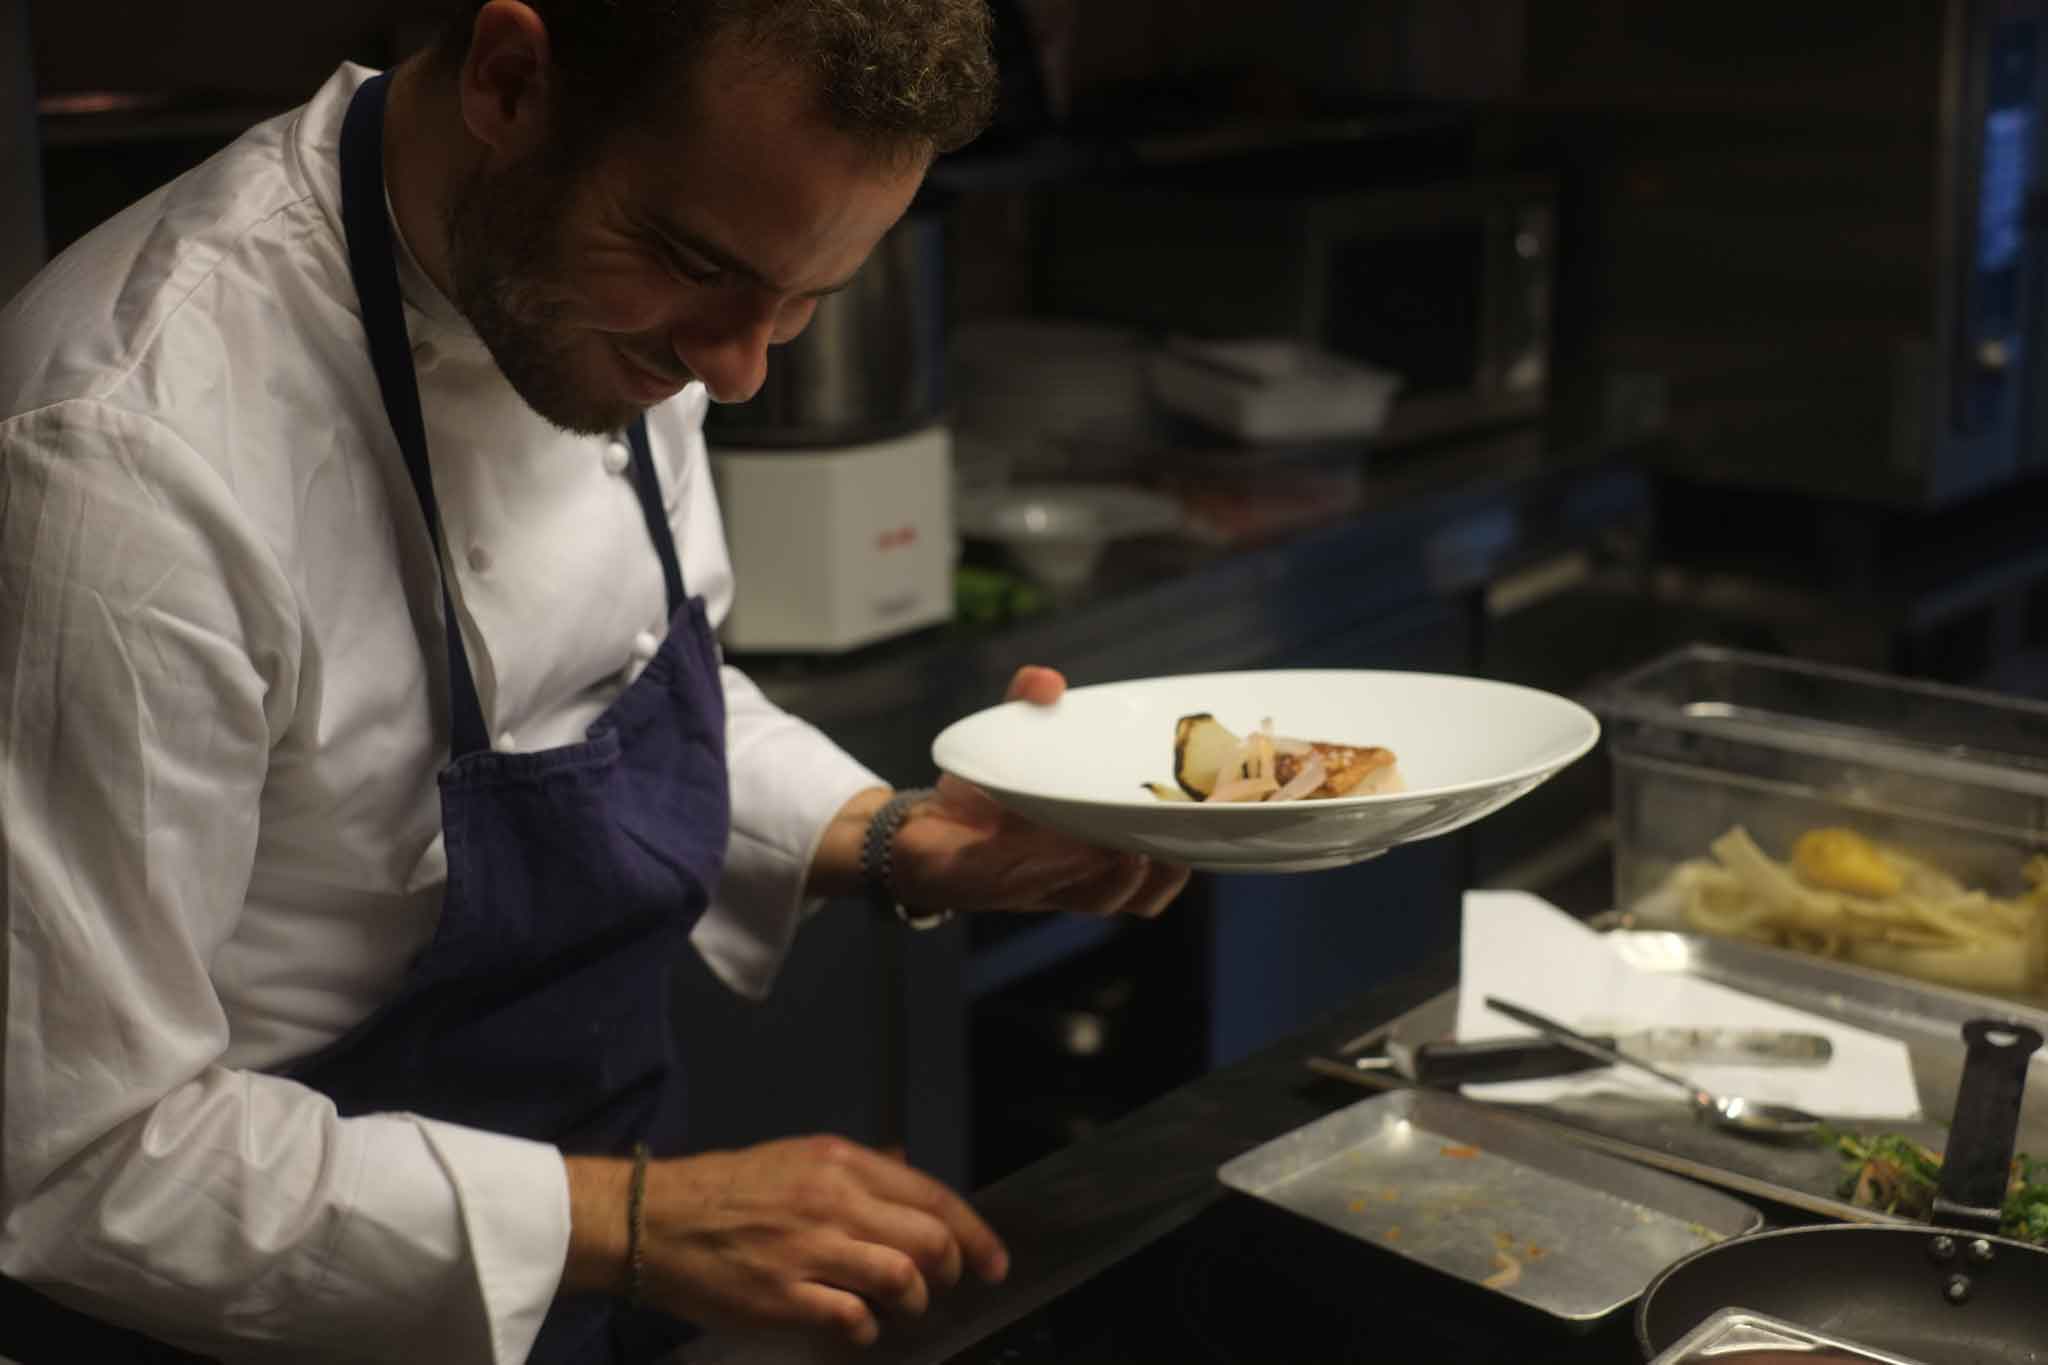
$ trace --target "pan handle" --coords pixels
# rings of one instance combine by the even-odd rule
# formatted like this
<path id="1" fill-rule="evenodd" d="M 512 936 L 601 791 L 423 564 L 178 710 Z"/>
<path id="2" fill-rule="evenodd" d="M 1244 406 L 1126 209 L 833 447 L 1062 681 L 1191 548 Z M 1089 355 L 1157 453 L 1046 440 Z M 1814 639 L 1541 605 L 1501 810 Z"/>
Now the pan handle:
<path id="1" fill-rule="evenodd" d="M 1997 1233 L 2007 1191 L 2030 1056 L 2043 1045 L 2043 1035 L 2033 1028 L 2014 1022 L 1978 1019 L 1962 1026 L 1967 1052 L 1931 1220 L 1935 1224 L 1988 1233 Z"/>

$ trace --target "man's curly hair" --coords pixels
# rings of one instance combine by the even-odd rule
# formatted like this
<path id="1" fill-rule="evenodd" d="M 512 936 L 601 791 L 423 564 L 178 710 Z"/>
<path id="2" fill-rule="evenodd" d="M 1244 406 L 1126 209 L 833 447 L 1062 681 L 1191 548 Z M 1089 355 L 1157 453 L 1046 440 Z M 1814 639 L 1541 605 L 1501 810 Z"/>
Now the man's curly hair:
<path id="1" fill-rule="evenodd" d="M 621 118 L 648 119 L 673 102 L 687 80 L 720 75 L 700 70 L 693 59 L 719 37 L 738 36 L 744 49 L 764 59 L 797 64 L 814 75 L 827 117 L 840 130 L 892 153 L 939 153 L 954 150 L 978 136 L 993 115 L 997 86 L 987 0 L 521 0 L 538 14 L 549 32 L 552 56 L 577 134 L 598 134 Z M 437 58 L 451 66 L 460 65 L 482 0 L 462 0 L 436 45 Z"/>

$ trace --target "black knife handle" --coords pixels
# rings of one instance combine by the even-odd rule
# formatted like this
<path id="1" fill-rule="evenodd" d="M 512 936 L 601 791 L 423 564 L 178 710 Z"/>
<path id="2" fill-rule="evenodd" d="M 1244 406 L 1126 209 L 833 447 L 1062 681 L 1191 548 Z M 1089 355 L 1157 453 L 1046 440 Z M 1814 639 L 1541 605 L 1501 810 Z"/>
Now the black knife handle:
<path id="1" fill-rule="evenodd" d="M 1506 1037 L 1463 1042 L 1441 1041 L 1422 1044 L 1413 1050 L 1411 1080 L 1420 1085 L 1451 1085 L 1463 1083 L 1486 1083 L 1549 1078 L 1599 1069 L 1609 1064 L 1541 1037 Z M 1611 1036 L 1598 1039 L 1609 1047 L 1615 1046 Z"/>

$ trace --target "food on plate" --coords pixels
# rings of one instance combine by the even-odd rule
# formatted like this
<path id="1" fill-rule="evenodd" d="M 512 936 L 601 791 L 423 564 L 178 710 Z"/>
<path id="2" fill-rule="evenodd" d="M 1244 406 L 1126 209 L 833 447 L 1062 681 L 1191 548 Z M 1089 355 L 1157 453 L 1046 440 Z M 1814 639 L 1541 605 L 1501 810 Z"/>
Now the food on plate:
<path id="1" fill-rule="evenodd" d="M 1289 738 L 1275 734 L 1270 717 L 1248 735 L 1239 736 L 1206 712 L 1182 716 L 1176 723 L 1173 747 L 1173 772 L 1178 787 L 1146 782 L 1146 789 L 1162 800 L 1225 803 L 1302 800 L 1389 793 L 1404 790 L 1394 754 L 1386 749 Z"/>
<path id="2" fill-rule="evenodd" d="M 1872 1136 L 1838 1133 L 1829 1135 L 1846 1162 L 1838 1195 L 1857 1205 L 1924 1221 L 1930 1215 L 1940 1179 L 1941 1157 L 1921 1144 L 1897 1134 L 1883 1133 Z M 2015 1157 L 1999 1230 L 2005 1235 L 2039 1244 L 2048 1244 L 2048 1162 L 2035 1161 L 2023 1154 Z"/>
<path id="3" fill-rule="evenodd" d="M 1686 928 L 1815 953 L 1944 985 L 2005 995 L 2032 995 L 2048 987 L 2048 857 L 2035 856 L 2022 869 L 2028 891 L 2006 899 L 1964 885 L 1932 863 L 1844 828 L 1810 829 L 1793 842 L 1788 862 L 1774 859 L 1739 825 L 1712 842 L 1712 858 L 1682 862 L 1668 881 Z"/>

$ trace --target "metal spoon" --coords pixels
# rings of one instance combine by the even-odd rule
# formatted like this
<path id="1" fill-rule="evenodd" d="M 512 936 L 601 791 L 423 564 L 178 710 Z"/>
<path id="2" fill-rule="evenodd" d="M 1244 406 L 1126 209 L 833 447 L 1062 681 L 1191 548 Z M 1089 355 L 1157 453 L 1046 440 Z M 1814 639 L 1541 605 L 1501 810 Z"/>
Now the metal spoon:
<path id="1" fill-rule="evenodd" d="M 1484 1002 L 1491 1009 L 1532 1028 L 1577 1051 L 1615 1063 L 1634 1067 L 1689 1092 L 1696 1117 L 1727 1129 L 1752 1136 L 1807 1137 L 1819 1131 L 1821 1119 L 1795 1107 L 1732 1096 L 1718 1096 L 1676 1074 L 1599 1043 L 1552 1019 L 1489 995 Z"/>

